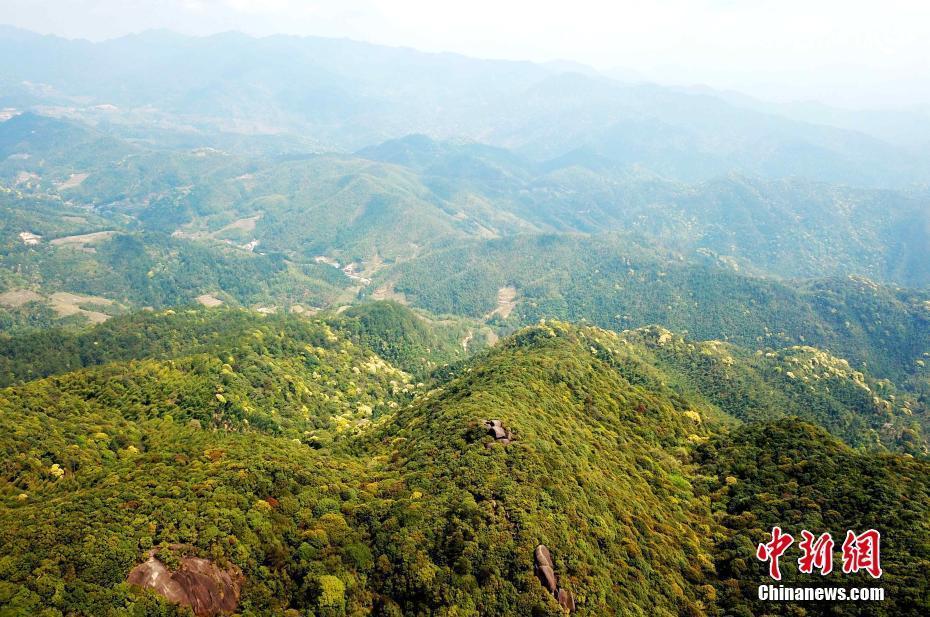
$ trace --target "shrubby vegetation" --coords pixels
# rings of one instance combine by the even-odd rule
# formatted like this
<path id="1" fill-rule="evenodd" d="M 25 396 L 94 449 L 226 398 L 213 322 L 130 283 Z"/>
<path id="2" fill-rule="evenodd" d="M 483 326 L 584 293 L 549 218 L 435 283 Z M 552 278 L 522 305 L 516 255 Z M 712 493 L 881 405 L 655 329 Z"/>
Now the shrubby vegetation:
<path id="1" fill-rule="evenodd" d="M 174 615 L 179 610 L 122 582 L 152 547 L 168 562 L 189 554 L 240 567 L 245 577 L 241 615 L 410 615 L 562 614 L 533 574 L 533 548 L 540 542 L 551 548 L 562 586 L 574 592 L 579 615 L 748 615 L 762 612 L 752 593 L 766 568 L 753 553 L 773 524 L 843 533 L 846 527 L 880 526 L 888 601 L 878 605 L 833 604 L 829 614 L 920 615 L 926 611 L 930 499 L 924 437 L 915 425 L 926 412 L 911 396 L 812 347 L 756 354 L 722 342 L 693 342 L 659 328 L 621 333 L 551 322 L 523 329 L 470 359 L 446 364 L 420 385 L 372 351 L 372 347 L 421 372 L 424 357 L 447 363 L 464 324 L 429 323 L 396 304 L 376 303 L 317 320 L 228 309 L 146 312 L 116 318 L 85 332 L 55 331 L 7 339 L 2 355 L 9 387 L 0 391 L 0 612 L 4 615 Z M 495 444 L 482 423 L 498 418 L 513 435 L 510 445 Z M 860 396 L 866 386 L 882 399 L 877 403 Z M 29 349 L 60 347 L 60 356 Z"/>

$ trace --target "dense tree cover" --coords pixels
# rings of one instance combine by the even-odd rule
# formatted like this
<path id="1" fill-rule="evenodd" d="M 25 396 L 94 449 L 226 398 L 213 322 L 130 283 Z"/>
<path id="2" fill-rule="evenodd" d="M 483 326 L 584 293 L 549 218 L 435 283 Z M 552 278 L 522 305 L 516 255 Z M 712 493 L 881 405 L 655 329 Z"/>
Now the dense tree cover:
<path id="1" fill-rule="evenodd" d="M 114 318 L 93 328 L 80 331 L 57 328 L 49 328 L 13 336 L 0 337 L 0 361 L 3 386 L 119 360 L 146 359 L 167 359 L 196 353 L 215 352 L 239 344 L 249 332 L 273 322 L 288 328 L 288 344 L 314 343 L 319 334 L 310 326 L 294 320 L 282 320 L 275 316 L 261 317 L 251 311 L 219 308 L 209 311 L 188 309 L 170 310 L 160 312 L 144 311 Z"/>
<path id="2" fill-rule="evenodd" d="M 62 327 L 62 325 L 85 325 L 86 321 L 82 318 L 63 319 L 51 308 L 44 303 L 36 302 L 31 302 L 17 307 L 0 308 L 0 332 L 6 333 L 11 332 L 34 331 L 41 329 L 56 327 Z"/>
<path id="3" fill-rule="evenodd" d="M 930 315 L 927 294 L 881 286 L 861 278 L 835 279 L 796 284 L 746 276 L 728 269 L 658 258 L 637 239 L 625 236 L 580 236 L 550 235 L 508 238 L 485 243 L 457 245 L 399 266 L 395 287 L 415 303 L 434 311 L 479 316 L 496 308 L 498 289 L 511 284 L 517 288 L 517 305 L 509 320 L 515 324 L 533 323 L 542 318 L 555 317 L 573 321 L 588 320 L 600 326 L 619 330 L 658 323 L 696 338 L 729 340 L 752 349 L 800 344 L 819 346 L 851 361 L 858 370 L 866 367 L 876 375 L 900 378 L 919 370 L 926 353 L 930 353 Z"/>
<path id="4" fill-rule="evenodd" d="M 331 303 L 350 281 L 342 273 L 331 267 L 316 263 L 299 264 L 288 261 L 279 254 L 256 254 L 223 244 L 194 243 L 160 234 L 119 233 L 95 242 L 92 247 L 61 245 L 19 246 L 0 254 L 0 288 L 4 291 L 35 290 L 42 298 L 31 305 L 18 307 L 21 314 L 38 316 L 54 303 L 46 297 L 58 292 L 68 292 L 100 298 L 134 308 L 150 307 L 158 309 L 193 303 L 198 296 L 209 294 L 232 304 L 281 306 L 282 310 L 298 303 L 310 307 Z M 11 329 L 28 325 L 26 318 L 14 319 L 16 312 L 1 306 Z"/>
<path id="5" fill-rule="evenodd" d="M 170 359 L 193 354 L 216 353 L 236 348 L 256 332 L 280 330 L 270 354 L 301 354 L 304 345 L 318 346 L 323 338 L 340 334 L 363 348 L 374 350 L 380 357 L 409 372 L 425 373 L 438 365 L 463 359 L 467 354 L 462 342 L 469 335 L 468 352 L 473 353 L 486 344 L 478 327 L 464 320 L 432 319 L 393 302 L 372 302 L 315 318 L 297 318 L 283 314 L 263 315 L 252 311 L 222 307 L 209 310 L 186 308 L 139 312 L 117 317 L 92 328 L 80 330 L 57 328 L 37 329 L 13 336 L 0 336 L 0 386 L 116 361 L 139 359 Z"/>
<path id="6" fill-rule="evenodd" d="M 504 149 L 475 143 L 437 142 L 419 134 L 363 149 L 355 156 L 319 154 L 273 158 L 233 154 L 212 148 L 153 148 L 129 143 L 82 124 L 25 113 L 0 125 L 0 176 L 4 184 L 29 195 L 94 208 L 96 214 L 124 223 L 127 218 L 151 231 L 170 233 L 179 229 L 246 243 L 255 238 L 270 250 L 306 258 L 325 253 L 346 262 L 404 259 L 450 239 L 494 237 L 521 232 L 637 232 L 663 248 L 688 255 L 703 254 L 756 274 L 811 278 L 852 274 L 919 287 L 929 282 L 926 196 L 914 191 L 866 190 L 796 178 L 771 181 L 729 173 L 698 184 L 681 184 L 640 170 L 635 172 L 581 151 L 542 164 Z M 254 217 L 247 229 L 240 222 Z"/>
<path id="7" fill-rule="evenodd" d="M 541 542 L 552 548 L 563 586 L 573 591 L 583 614 L 629 614 L 656 615 L 699 614 L 711 609 L 712 591 L 705 585 L 713 570 L 705 534 L 711 524 L 705 507 L 693 492 L 674 446 L 708 434 L 699 414 L 645 388 L 631 384 L 605 360 L 606 346 L 558 323 L 522 331 L 461 375 L 419 399 L 373 435 L 397 446 L 393 468 L 403 471 L 412 493 L 397 501 L 388 519 L 378 526 L 375 542 L 389 551 L 390 578 L 377 581 L 407 615 L 445 608 L 451 614 L 548 614 L 556 606 L 532 574 L 533 548 Z M 490 446 L 481 422 L 489 418 L 499 419 L 515 434 L 513 444 Z M 406 541 L 414 528 L 420 541 L 413 545 Z"/>
<path id="8" fill-rule="evenodd" d="M 145 313 L 115 320 L 79 334 L 54 330 L 6 340 L 3 355 L 7 382 L 66 372 L 82 366 L 105 365 L 102 369 L 81 373 L 81 390 L 110 389 L 130 366 L 130 375 L 113 395 L 115 404 L 123 396 L 151 401 L 153 396 L 171 407 L 160 411 L 188 419 L 225 428 L 248 426 L 277 434 L 287 433 L 298 438 L 315 437 L 314 430 L 338 423 L 345 428 L 363 422 L 403 400 L 410 388 L 408 375 L 388 365 L 368 349 L 338 337 L 327 324 L 300 319 L 260 315 L 242 310 L 215 309 L 161 314 Z M 188 394 L 170 391 L 181 383 L 194 389 Z M 53 386 L 63 392 L 69 389 L 72 379 Z M 128 365 L 111 362 L 139 359 Z M 45 349 L 45 353 L 33 353 L 32 349 Z M 185 377 L 174 378 L 179 370 Z"/>
<path id="9" fill-rule="evenodd" d="M 244 615 L 561 614 L 533 573 L 533 548 L 540 542 L 551 547 L 562 586 L 573 591 L 580 615 L 734 615 L 762 613 L 750 585 L 766 571 L 753 552 L 770 524 L 830 529 L 879 525 L 888 539 L 882 547 L 890 601 L 879 605 L 835 605 L 829 614 L 922 614 L 926 600 L 928 477 L 925 461 L 876 451 L 907 449 L 901 441 L 869 439 L 873 410 L 852 395 L 853 389 L 880 384 L 866 374 L 840 374 L 843 363 L 809 347 L 758 356 L 723 343 L 692 343 L 659 329 L 621 334 L 552 322 L 524 329 L 464 363 L 453 363 L 420 388 L 362 344 L 362 340 L 416 359 L 425 333 L 399 305 L 383 304 L 319 321 L 225 309 L 122 316 L 84 333 L 48 333 L 82 368 L 55 365 L 50 354 L 27 363 L 17 355 L 29 349 L 14 338 L 4 353 L 10 364 L 50 376 L 0 390 L 0 615 L 170 615 L 177 609 L 122 582 L 152 547 L 167 561 L 192 554 L 241 568 L 245 576 L 240 612 Z M 779 365 L 807 383 L 767 406 L 749 397 L 743 406 L 721 394 L 775 391 Z M 854 450 L 798 419 L 771 423 L 772 416 L 803 414 L 865 450 Z M 514 437 L 509 445 L 493 444 L 482 422 L 499 418 Z M 898 418 L 907 402 L 901 400 L 885 417 Z M 416 328 L 404 337 L 400 323 Z"/>
<path id="10" fill-rule="evenodd" d="M 47 415 L 20 416 L 4 410 L 4 431 L 16 438 L 17 450 L 6 454 L 0 542 L 3 546 L 0 604 L 4 615 L 147 615 L 176 614 L 163 603 L 122 583 L 129 570 L 151 546 L 164 548 L 160 555 L 187 552 L 240 566 L 248 578 L 241 608 L 242 615 L 280 615 L 287 606 L 303 610 L 321 608 L 320 576 L 339 576 L 349 582 L 350 608 L 366 595 L 357 582 L 372 565 L 368 549 L 359 539 L 359 530 L 347 524 L 344 513 L 366 499 L 359 463 L 319 456 L 309 446 L 256 433 L 215 432 L 167 417 L 128 422 L 113 410 L 80 408 L 85 415 L 68 414 L 52 406 Z M 346 597 L 337 597 L 331 614 L 343 614 Z M 65 472 L 57 479 L 52 466 Z"/>
<path id="11" fill-rule="evenodd" d="M 748 616 L 772 613 L 772 604 L 758 601 L 756 586 L 772 582 L 753 560 L 755 545 L 769 541 L 772 527 L 777 525 L 800 540 L 802 528 L 817 534 L 829 532 L 837 543 L 834 564 L 841 564 L 840 547 L 848 529 L 861 533 L 873 527 L 881 531 L 881 564 L 886 574 L 878 581 L 863 572 L 845 575 L 837 565 L 829 576 L 799 574 L 796 548 L 780 562 L 784 585 L 859 587 L 884 586 L 887 599 L 879 603 L 806 603 L 785 607 L 793 615 L 923 615 L 930 609 L 930 579 L 926 576 L 930 561 L 930 465 L 924 460 L 856 452 L 816 427 L 794 418 L 753 424 L 711 440 L 697 455 L 706 481 L 698 491 L 709 496 L 716 519 L 721 525 L 715 548 L 719 606 L 729 615 Z"/>
<path id="12" fill-rule="evenodd" d="M 0 291 L 30 289 L 47 299 L 27 306 L 0 306 L 0 325 L 10 330 L 48 322 L 49 294 L 66 291 L 103 297 L 129 308 L 173 306 L 207 293 L 236 305 L 331 307 L 375 294 L 386 284 L 408 295 L 412 303 L 435 312 L 482 317 L 495 308 L 497 289 L 513 283 L 523 299 L 510 325 L 533 323 L 541 318 L 587 319 L 606 327 L 625 328 L 658 322 L 701 338 L 729 338 L 750 347 L 811 343 L 898 379 L 928 350 L 926 337 L 913 333 L 928 330 L 925 294 L 824 277 L 854 274 L 919 286 L 927 281 L 927 217 L 922 194 L 845 188 L 801 180 L 761 180 L 732 175 L 692 186 L 627 171 L 579 154 L 542 164 L 482 143 L 437 142 L 419 135 L 364 149 L 358 155 L 310 154 L 277 158 L 228 153 L 209 148 L 158 148 L 125 140 L 78 123 L 25 114 L 0 124 L 0 183 Z M 372 286 L 314 259 L 324 256 L 376 280 Z M 86 232 L 115 232 L 113 236 L 49 245 Z M 26 245 L 18 236 L 25 231 L 44 236 L 38 245 Z M 764 276 L 813 278 L 817 281 L 798 284 Z"/>
<path id="13" fill-rule="evenodd" d="M 260 215 L 251 234 L 270 250 L 285 252 L 296 259 L 328 254 L 346 264 L 361 259 L 390 261 L 415 255 L 419 247 L 429 245 L 444 237 L 465 237 L 462 223 L 436 203 L 436 199 L 413 173 L 401 168 L 362 159 L 333 155 L 321 155 L 262 165 L 245 178 L 236 177 L 202 187 L 198 199 L 224 204 L 223 209 L 215 213 L 200 213 L 188 220 L 198 228 L 214 229 L 225 224 L 231 215 L 246 217 Z"/>
<path id="14" fill-rule="evenodd" d="M 920 287 L 926 284 L 927 239 L 928 220 L 925 195 L 858 189 L 792 178 L 773 181 L 731 174 L 693 185 L 672 182 L 647 173 L 622 172 L 597 157 L 579 153 L 539 165 L 504 150 L 483 145 L 436 142 L 422 136 L 410 136 L 361 151 L 364 156 L 411 167 L 420 173 L 426 185 L 438 196 L 503 236 L 517 227 L 499 214 L 501 210 L 523 222 L 522 231 L 595 232 L 617 231 L 636 232 L 663 248 L 689 255 L 697 253 L 729 263 L 756 274 L 811 278 L 853 274 Z M 498 217 L 480 208 L 482 201 L 494 204 Z"/>
<path id="15" fill-rule="evenodd" d="M 522 233 L 626 232 L 640 234 L 647 243 L 693 260 L 711 260 L 757 275 L 812 278 L 853 274 L 920 287 L 927 283 L 928 222 L 923 194 L 848 188 L 801 180 L 762 180 L 734 175 L 686 186 L 645 173 L 633 173 L 573 156 L 543 164 L 486 145 L 437 142 L 419 135 L 365 149 L 356 156 L 320 154 L 274 158 L 231 154 L 210 148 L 164 149 L 131 144 L 78 123 L 24 114 L 0 125 L 0 145 L 13 157 L 0 161 L 4 189 L 22 196 L 14 227 L 55 228 L 46 215 L 33 216 L 34 202 L 64 203 L 67 210 L 78 210 L 85 222 L 76 225 L 74 212 L 61 211 L 57 225 L 95 230 L 137 228 L 164 235 L 181 232 L 185 240 L 176 246 L 226 239 L 240 246 L 257 240 L 263 251 L 282 254 L 299 264 L 325 254 L 344 263 L 358 262 L 371 272 L 393 266 L 396 261 L 425 254 L 435 260 L 454 257 L 435 251 L 451 241 L 486 239 Z M 244 273 L 253 285 L 261 285 L 268 267 Z M 194 258 L 190 269 L 210 271 L 209 266 Z M 229 294 L 242 296 L 239 285 L 230 282 Z M 93 152 L 86 159 L 70 153 Z M 607 289 L 595 294 L 606 302 Z M 125 267 L 141 265 L 127 260 Z"/>
<path id="16" fill-rule="evenodd" d="M 124 583 L 127 572 L 154 551 L 171 567 L 183 556 L 199 556 L 243 571 L 242 616 L 269 615 L 563 615 L 533 574 L 533 547 L 550 546 L 562 587 L 574 593 L 580 615 L 924 615 L 930 608 L 930 467 L 930 294 L 892 287 L 930 282 L 930 229 L 925 192 L 901 188 L 930 174 L 923 158 L 871 138 L 758 113 L 712 96 L 617 82 L 536 65 L 487 62 L 315 39 L 214 37 L 206 41 L 155 33 L 97 44 L 42 38 L 0 27 L 0 79 L 8 101 L 68 110 L 69 120 L 23 113 L 0 125 L 0 616 L 181 615 L 185 612 Z M 754 549 L 773 526 L 831 532 L 881 528 L 886 603 L 769 606 L 754 599 L 754 585 L 767 581 Z M 788 581 L 803 584 L 873 584 L 865 578 L 806 579 L 785 559 Z M 188 308 L 202 299 L 279 312 Z M 509 444 L 487 435 L 488 419 L 504 423 Z M 351 303 L 380 296 L 406 299 L 417 311 L 393 302 Z M 454 141 L 417 135 L 383 142 L 416 129 Z M 479 136 L 509 149 L 461 140 Z M 49 55 L 62 59 L 61 70 L 49 72 Z M 497 333 L 518 331 L 494 347 Z"/>
<path id="17" fill-rule="evenodd" d="M 623 339 L 634 344 L 636 352 L 642 359 L 661 371 L 661 381 L 671 385 L 686 398 L 702 397 L 726 415 L 748 422 L 767 421 L 791 412 L 821 426 L 853 445 L 879 449 L 889 448 L 918 455 L 928 455 L 927 433 L 930 428 L 930 411 L 924 398 L 885 379 L 879 380 L 852 368 L 847 361 L 810 346 L 797 346 L 776 350 L 750 352 L 731 343 L 716 341 L 695 342 L 657 326 L 623 332 Z"/>
<path id="18" fill-rule="evenodd" d="M 329 320 L 333 327 L 363 345 L 372 349 L 381 357 L 406 371 L 422 375 L 443 364 L 459 361 L 487 345 L 490 330 L 467 320 L 450 318 L 434 319 L 424 314 L 418 313 L 393 301 L 363 303 L 350 307 Z"/>

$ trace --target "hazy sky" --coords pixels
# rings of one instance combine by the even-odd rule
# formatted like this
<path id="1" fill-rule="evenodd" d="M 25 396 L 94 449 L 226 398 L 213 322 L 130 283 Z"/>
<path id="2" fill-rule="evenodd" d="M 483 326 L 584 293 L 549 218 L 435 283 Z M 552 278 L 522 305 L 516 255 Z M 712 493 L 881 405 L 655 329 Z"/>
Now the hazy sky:
<path id="1" fill-rule="evenodd" d="M 930 103 L 930 0 L 575 0 L 559 2 L 540 0 L 151 0 L 0 0 L 0 22 L 40 32 L 99 40 L 151 28 L 167 28 L 196 35 L 235 29 L 257 35 L 280 33 L 333 36 L 483 57 L 538 60 L 569 59 L 604 69 L 616 67 L 635 71 L 650 80 L 728 88 L 776 100 L 812 99 L 845 106 L 893 106 Z"/>

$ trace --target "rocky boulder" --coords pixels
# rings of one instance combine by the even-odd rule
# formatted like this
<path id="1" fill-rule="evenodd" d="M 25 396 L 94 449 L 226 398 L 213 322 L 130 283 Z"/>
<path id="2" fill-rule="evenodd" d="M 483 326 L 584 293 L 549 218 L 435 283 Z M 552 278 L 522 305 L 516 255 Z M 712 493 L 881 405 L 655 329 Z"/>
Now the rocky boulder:
<path id="1" fill-rule="evenodd" d="M 129 574 L 126 580 L 129 584 L 153 590 L 169 602 L 190 608 L 197 617 L 213 617 L 234 612 L 238 606 L 243 576 L 237 569 L 221 569 L 209 560 L 193 557 L 182 558 L 177 569 L 172 572 L 153 553 L 146 561 L 138 565 Z"/>
<path id="2" fill-rule="evenodd" d="M 537 566 L 535 569 L 537 576 L 544 587 L 551 593 L 555 594 L 558 588 L 557 581 L 554 571 L 550 566 Z"/>
<path id="3" fill-rule="evenodd" d="M 545 566 L 554 567 L 550 551 L 545 545 L 538 545 L 535 550 L 534 555 L 535 561 L 537 566 Z"/>
<path id="4" fill-rule="evenodd" d="M 573 594 L 569 591 L 559 587 L 554 565 L 550 550 L 545 545 L 539 544 L 534 551 L 534 559 L 535 565 L 534 570 L 537 577 L 541 583 L 556 600 L 561 607 L 569 612 L 573 612 L 576 608 Z"/>
<path id="5" fill-rule="evenodd" d="M 560 606 L 570 612 L 574 611 L 576 607 L 572 592 L 565 589 L 559 589 L 558 592 L 557 600 Z"/>
<path id="6" fill-rule="evenodd" d="M 487 420 L 484 424 L 488 434 L 492 436 L 495 441 L 487 444 L 489 446 L 495 443 L 503 445 L 507 445 L 511 443 L 513 437 L 510 431 L 502 424 L 501 420 L 495 419 Z"/>

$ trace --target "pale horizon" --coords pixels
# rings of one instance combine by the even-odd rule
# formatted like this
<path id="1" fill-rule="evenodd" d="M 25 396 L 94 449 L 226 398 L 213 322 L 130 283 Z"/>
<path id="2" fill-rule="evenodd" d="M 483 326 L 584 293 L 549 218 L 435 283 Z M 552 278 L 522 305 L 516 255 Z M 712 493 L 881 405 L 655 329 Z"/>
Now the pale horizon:
<path id="1" fill-rule="evenodd" d="M 610 75 L 622 74 L 665 85 L 704 86 L 776 102 L 816 102 L 849 109 L 902 108 L 930 105 L 930 4 L 910 0 L 868 1 L 852 6 L 835 0 L 737 3 L 727 0 L 662 0 L 647 6 L 625 0 L 604 7 L 590 0 L 575 2 L 571 11 L 554 3 L 476 1 L 467 6 L 409 0 L 350 0 L 338 3 L 291 0 L 131 0 L 123 3 L 112 0 L 0 0 L 0 22 L 42 34 L 99 41 L 159 28 L 197 37 L 231 31 L 259 37 L 276 34 L 331 37 L 479 58 L 539 62 L 576 62 Z"/>

